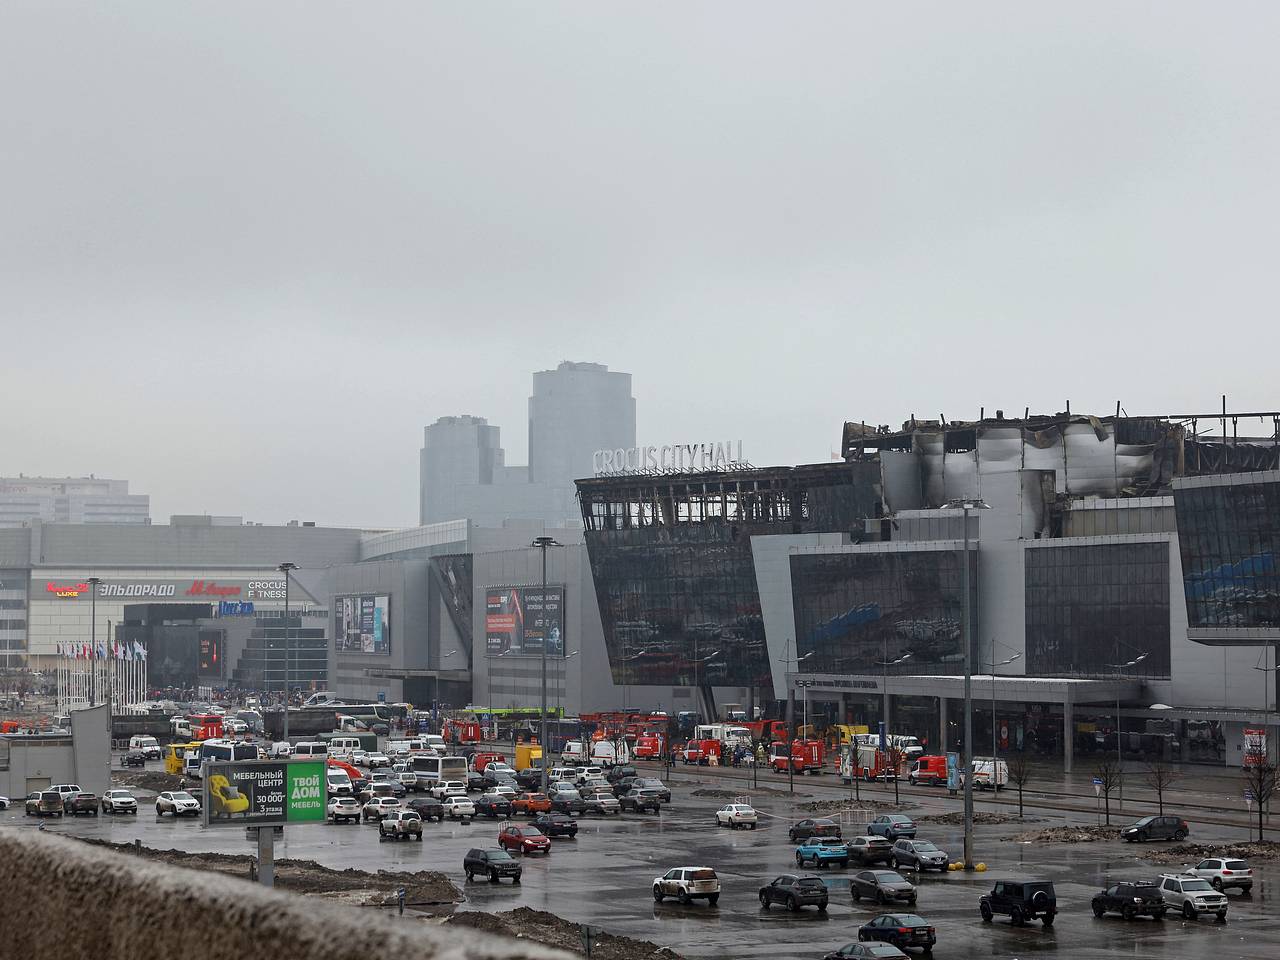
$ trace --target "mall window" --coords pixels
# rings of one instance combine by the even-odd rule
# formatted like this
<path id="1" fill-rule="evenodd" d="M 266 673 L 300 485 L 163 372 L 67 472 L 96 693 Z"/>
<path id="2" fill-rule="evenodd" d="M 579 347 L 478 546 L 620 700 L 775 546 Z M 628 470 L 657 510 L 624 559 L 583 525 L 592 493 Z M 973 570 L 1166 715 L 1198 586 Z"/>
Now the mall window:
<path id="1" fill-rule="evenodd" d="M 1280 628 L 1280 574 L 1275 561 L 1280 548 L 1280 481 L 1230 483 L 1177 487 L 1174 494 L 1189 628 Z"/>
<path id="2" fill-rule="evenodd" d="M 878 664 L 911 655 L 887 672 L 904 674 L 959 674 L 963 672 L 962 618 L 963 602 L 961 551 L 949 550 L 921 550 L 917 551 L 812 553 L 791 556 L 791 573 L 798 656 L 816 652 L 803 664 L 806 673 L 879 674 L 885 669 Z M 972 609 L 977 623 L 977 576 L 971 577 Z M 970 552 L 971 570 L 976 571 L 977 551 Z"/>
<path id="3" fill-rule="evenodd" d="M 1118 671 L 1111 665 L 1130 661 L 1146 653 L 1145 660 L 1125 672 L 1129 677 L 1166 678 L 1170 673 L 1169 542 L 1151 542 L 1037 546 L 1025 550 L 1025 606 L 1027 673 L 1040 676 L 1094 677 L 1114 676 Z"/>

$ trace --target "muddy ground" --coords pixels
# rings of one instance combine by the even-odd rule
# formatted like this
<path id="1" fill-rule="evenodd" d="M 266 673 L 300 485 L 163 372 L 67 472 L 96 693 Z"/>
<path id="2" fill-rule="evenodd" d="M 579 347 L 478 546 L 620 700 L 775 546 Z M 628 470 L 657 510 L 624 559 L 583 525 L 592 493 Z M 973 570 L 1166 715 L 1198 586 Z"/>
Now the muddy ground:
<path id="1" fill-rule="evenodd" d="M 1019 817 L 1013 814 L 995 813 L 976 811 L 973 815 L 973 822 L 978 825 L 1000 825 L 1013 822 L 1041 822 L 1040 818 L 1030 817 Z M 963 813 L 954 812 L 943 814 L 927 814 L 914 818 L 919 822 L 924 822 L 947 825 L 962 825 L 964 821 Z"/>
<path id="2" fill-rule="evenodd" d="M 496 934 L 527 939 L 581 955 L 586 955 L 582 925 L 565 920 L 551 913 L 521 907 L 514 910 L 494 914 L 472 911 L 453 914 L 446 922 L 450 924 L 458 924 Z M 590 927 L 591 957 L 595 960 L 678 960 L 680 956 L 669 949 L 649 941 L 611 935 L 595 927 Z"/>
<path id="3" fill-rule="evenodd" d="M 1006 841 L 1044 843 L 1082 843 L 1118 840 L 1120 830 L 1116 827 L 1087 825 L 1079 826 L 1062 826 L 1024 832 L 1001 838 Z"/>
<path id="4" fill-rule="evenodd" d="M 1143 859 L 1162 864 L 1172 864 L 1195 863 L 1208 857 L 1231 857 L 1253 862 L 1271 862 L 1280 861 L 1280 841 L 1255 841 L 1221 845 L 1190 843 L 1181 843 L 1159 850 L 1153 850 L 1142 854 Z"/>
<path id="5" fill-rule="evenodd" d="M 168 774 L 162 771 L 140 771 L 112 770 L 111 775 L 112 786 L 116 788 L 132 788 L 160 792 L 183 789 L 187 789 L 190 785 L 179 776 Z"/>
<path id="6" fill-rule="evenodd" d="M 867 813 L 895 812 L 919 807 L 914 803 L 895 804 L 888 802 L 869 800 L 842 800 L 824 800 L 798 804 L 795 809 L 809 813 L 828 815 L 839 814 L 847 812 L 860 814 Z"/>

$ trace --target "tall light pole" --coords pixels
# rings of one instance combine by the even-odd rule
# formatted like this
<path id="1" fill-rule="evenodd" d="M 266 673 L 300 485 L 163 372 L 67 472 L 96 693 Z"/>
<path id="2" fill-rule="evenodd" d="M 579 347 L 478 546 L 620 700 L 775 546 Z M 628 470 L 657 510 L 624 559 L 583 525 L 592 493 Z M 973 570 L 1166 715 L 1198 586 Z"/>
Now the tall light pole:
<path id="1" fill-rule="evenodd" d="M 92 656 L 90 660 L 90 706 L 96 706 L 96 701 L 97 652 L 96 643 L 96 596 L 98 587 L 101 582 L 101 578 L 94 576 L 86 579 L 91 588 L 91 652 Z"/>
<path id="2" fill-rule="evenodd" d="M 493 656 L 488 656 L 486 667 L 487 691 L 487 698 L 486 709 L 492 729 L 491 736 L 496 743 L 497 737 L 497 726 L 492 704 L 492 671 L 493 661 L 507 656 L 510 651 L 508 650 Z"/>
<path id="3" fill-rule="evenodd" d="M 1262 654 L 1263 665 L 1255 665 L 1254 669 L 1264 673 L 1264 697 L 1262 702 L 1263 720 L 1262 724 L 1264 739 L 1265 758 L 1270 762 L 1272 742 L 1275 738 L 1268 729 L 1269 701 L 1271 696 L 1275 689 L 1275 683 L 1274 678 L 1280 670 L 1280 652 L 1277 658 L 1278 662 L 1276 666 L 1266 666 L 1266 647 L 1263 647 Z M 1280 720 L 1280 697 L 1277 697 L 1277 715 Z M 1267 802 L 1268 814 L 1270 811 L 1270 797 Z M 1279 725 L 1276 733 L 1280 733 Z"/>
<path id="4" fill-rule="evenodd" d="M 1123 780 L 1122 727 L 1120 711 L 1121 695 L 1117 684 L 1115 724 L 1116 728 L 1117 746 L 1118 787 L 1119 791 L 1118 806 L 1122 811 L 1123 805 Z M 1106 665 L 1122 675 L 1124 670 L 1134 666 L 1146 659 L 1148 653 L 1143 653 L 1137 657 L 1126 662 Z M 1117 638 L 1117 654 L 1119 654 L 1119 642 Z"/>
<path id="5" fill-rule="evenodd" d="M 996 703 L 996 678 L 995 669 L 1000 666 L 1008 665 L 1022 658 L 1019 652 L 1006 660 L 983 664 L 991 668 L 991 680 L 992 694 L 991 698 L 992 714 L 992 758 L 993 762 L 992 781 L 993 785 L 998 785 L 998 773 L 995 769 L 994 761 L 997 757 L 997 732 Z"/>
<path id="6" fill-rule="evenodd" d="M 562 708 L 561 704 L 561 700 L 567 680 L 567 662 L 574 657 L 578 655 L 580 651 L 574 651 L 566 653 L 561 662 L 560 679 L 560 684 L 558 688 L 556 711 L 557 721 L 559 721 Z M 545 752 L 549 753 L 549 749 L 544 744 L 543 748 Z"/>
<path id="7" fill-rule="evenodd" d="M 436 671 L 432 709 L 432 721 L 433 727 L 438 724 L 439 708 L 439 674 L 440 668 L 438 664 Z M 458 653 L 456 649 L 442 655 L 438 659 L 438 663 L 451 657 Z"/>
<path id="8" fill-rule="evenodd" d="M 540 548 L 542 555 L 542 608 L 544 621 L 541 648 L 541 709 L 540 742 L 545 759 L 549 754 L 547 743 L 547 649 L 549 629 L 546 623 L 547 611 L 546 589 L 547 583 L 547 549 L 552 546 L 563 546 L 550 536 L 539 536 L 532 542 L 532 546 Z M 541 792 L 546 795 L 548 784 L 548 768 L 545 762 L 541 765 Z"/>
<path id="9" fill-rule="evenodd" d="M 285 574 L 285 594 L 284 623 L 285 627 L 284 648 L 284 685 L 283 720 L 282 730 L 283 734 L 283 740 L 288 741 L 289 735 L 289 703 L 290 657 L 290 591 L 291 571 L 299 568 L 296 563 L 287 561 L 279 563 L 276 569 Z"/>
<path id="10" fill-rule="evenodd" d="M 885 659 L 876 663 L 882 667 L 882 686 L 883 704 L 882 711 L 884 727 L 884 732 L 886 739 L 885 747 L 887 748 L 887 739 L 890 733 L 889 726 L 889 711 L 890 697 L 888 685 L 888 668 L 904 662 L 912 657 L 911 652 L 907 652 L 892 660 Z"/>

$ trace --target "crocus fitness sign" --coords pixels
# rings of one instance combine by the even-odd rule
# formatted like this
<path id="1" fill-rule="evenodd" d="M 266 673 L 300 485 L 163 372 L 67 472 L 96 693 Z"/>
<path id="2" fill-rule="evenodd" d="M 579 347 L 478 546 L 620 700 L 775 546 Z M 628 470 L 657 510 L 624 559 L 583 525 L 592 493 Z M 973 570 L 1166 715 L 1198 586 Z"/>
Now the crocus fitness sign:
<path id="1" fill-rule="evenodd" d="M 593 454 L 593 471 L 596 476 L 643 474 L 690 473 L 733 469 L 745 465 L 741 440 L 722 442 L 711 442 L 597 450 Z"/>

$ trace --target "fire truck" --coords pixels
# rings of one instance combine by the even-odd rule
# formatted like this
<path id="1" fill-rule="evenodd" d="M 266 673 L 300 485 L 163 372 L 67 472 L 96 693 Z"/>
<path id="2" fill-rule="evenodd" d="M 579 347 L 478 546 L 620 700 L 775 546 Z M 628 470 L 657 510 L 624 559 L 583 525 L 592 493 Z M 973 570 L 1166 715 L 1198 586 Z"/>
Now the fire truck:
<path id="1" fill-rule="evenodd" d="M 819 740 L 797 740 L 789 742 L 774 742 L 771 747 L 770 766 L 778 773 L 786 773 L 789 765 L 796 773 L 809 773 L 815 775 L 821 773 L 824 761 L 824 743 Z"/>

